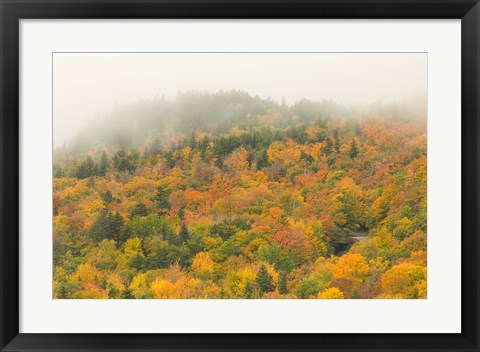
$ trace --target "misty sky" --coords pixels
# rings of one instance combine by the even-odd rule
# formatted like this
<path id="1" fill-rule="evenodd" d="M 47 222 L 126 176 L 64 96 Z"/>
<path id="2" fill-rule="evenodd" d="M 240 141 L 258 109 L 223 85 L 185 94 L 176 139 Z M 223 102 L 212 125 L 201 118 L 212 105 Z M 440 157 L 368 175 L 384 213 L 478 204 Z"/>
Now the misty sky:
<path id="1" fill-rule="evenodd" d="M 232 53 L 228 54 L 148 53 L 143 54 L 117 53 L 106 54 L 100 53 L 55 53 L 53 57 L 53 112 L 54 146 L 60 146 L 77 132 L 88 120 L 108 113 L 114 106 L 162 95 L 173 99 L 178 92 L 197 89 L 212 92 L 231 89 L 242 90 L 254 95 L 279 101 L 284 97 L 289 104 L 305 98 L 313 100 L 331 99 L 340 103 L 366 103 L 399 101 L 414 96 L 427 94 L 427 54 L 413 53 L 396 54 L 326 53 L 284 54 L 272 53 L 268 54 Z"/>

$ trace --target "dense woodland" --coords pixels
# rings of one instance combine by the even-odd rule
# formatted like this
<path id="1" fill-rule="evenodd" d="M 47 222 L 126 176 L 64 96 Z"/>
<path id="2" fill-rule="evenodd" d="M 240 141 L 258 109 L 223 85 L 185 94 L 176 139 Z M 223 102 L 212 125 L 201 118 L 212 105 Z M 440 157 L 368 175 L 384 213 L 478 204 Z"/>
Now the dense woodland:
<path id="1" fill-rule="evenodd" d="M 172 100 L 158 98 L 116 108 L 111 113 L 92 121 L 66 145 L 54 151 L 53 208 L 54 298 L 289 298 L 426 298 L 427 205 L 426 201 L 427 171 L 426 115 L 422 107 L 406 104 L 356 108 L 338 105 L 330 101 L 301 101 L 291 105 L 253 97 L 243 92 L 231 91 L 212 94 L 197 92 L 182 93 Z M 369 233 L 365 239 L 357 240 L 351 235 L 358 232 Z"/>

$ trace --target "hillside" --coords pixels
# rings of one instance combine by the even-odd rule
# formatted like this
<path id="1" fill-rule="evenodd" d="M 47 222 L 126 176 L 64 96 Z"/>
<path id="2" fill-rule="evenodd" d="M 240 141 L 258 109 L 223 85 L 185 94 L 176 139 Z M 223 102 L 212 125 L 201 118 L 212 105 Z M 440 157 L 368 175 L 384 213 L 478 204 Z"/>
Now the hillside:
<path id="1" fill-rule="evenodd" d="M 214 93 L 184 92 L 171 101 L 161 98 L 120 107 L 87 125 L 71 142 L 54 152 L 54 298 L 426 298 L 426 180 L 427 160 L 426 117 L 419 107 L 389 105 L 364 108 L 345 107 L 330 101 L 314 102 L 305 100 L 292 105 L 252 97 L 240 91 Z M 369 232 L 366 239 L 356 240 L 353 235 L 359 232 Z"/>

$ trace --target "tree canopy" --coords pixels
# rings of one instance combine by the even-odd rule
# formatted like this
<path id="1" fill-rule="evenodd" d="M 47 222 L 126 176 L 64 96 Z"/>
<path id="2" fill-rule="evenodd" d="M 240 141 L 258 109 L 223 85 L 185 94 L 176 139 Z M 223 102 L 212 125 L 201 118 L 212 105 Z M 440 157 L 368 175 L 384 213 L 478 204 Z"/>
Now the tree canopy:
<path id="1" fill-rule="evenodd" d="M 425 116 L 412 111 L 385 107 L 372 111 L 353 111 L 332 102 L 302 101 L 292 105 L 280 104 L 236 91 L 211 94 L 194 92 L 182 93 L 173 101 L 158 99 L 127 106 L 86 127 L 68 146 L 55 151 L 53 188 L 54 296 L 58 298 L 313 298 L 326 299 L 359 298 L 425 298 L 427 293 L 426 242 L 427 220 L 427 152 Z M 356 240 L 352 234 L 365 233 L 364 239 Z"/>

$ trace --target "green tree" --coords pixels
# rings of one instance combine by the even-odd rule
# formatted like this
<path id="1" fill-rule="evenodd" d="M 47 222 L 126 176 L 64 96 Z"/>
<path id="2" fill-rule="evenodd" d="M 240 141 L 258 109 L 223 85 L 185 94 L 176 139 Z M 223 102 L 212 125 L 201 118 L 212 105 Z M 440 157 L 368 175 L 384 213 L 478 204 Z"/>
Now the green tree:
<path id="1" fill-rule="evenodd" d="M 99 166 L 98 173 L 100 176 L 104 176 L 108 170 L 108 160 L 107 156 L 105 152 L 103 152 L 101 157 Z"/>
<path id="2" fill-rule="evenodd" d="M 357 144 L 354 138 L 351 143 L 350 149 L 348 153 L 349 157 L 352 159 L 356 158 L 358 156 L 359 152 Z"/>
<path id="3" fill-rule="evenodd" d="M 266 150 L 264 150 L 257 159 L 256 164 L 256 169 L 259 170 L 260 170 L 266 167 L 270 166 L 270 161 L 269 163 L 268 156 Z"/>
<path id="4" fill-rule="evenodd" d="M 316 297 L 321 288 L 318 282 L 312 278 L 307 278 L 302 280 L 295 290 L 295 293 L 298 297 L 303 299 Z"/>
<path id="5" fill-rule="evenodd" d="M 340 152 L 340 147 L 339 132 L 338 130 L 334 130 L 334 134 L 333 132 L 334 138 L 334 147 L 337 153 Z"/>
<path id="6" fill-rule="evenodd" d="M 137 216 L 145 216 L 149 215 L 150 212 L 147 206 L 143 203 L 137 203 L 130 211 L 130 218 L 132 218 L 132 219 Z"/>
<path id="7" fill-rule="evenodd" d="M 134 155 L 130 155 L 125 152 L 124 150 L 120 150 L 114 155 L 113 159 L 113 163 L 116 170 L 120 172 L 133 172 L 136 168 Z"/>
<path id="8" fill-rule="evenodd" d="M 185 215 L 185 207 L 180 207 L 180 209 L 179 209 L 177 214 L 181 221 L 182 220 L 183 222 Z"/>
<path id="9" fill-rule="evenodd" d="M 91 177 L 97 174 L 98 167 L 97 166 L 89 155 L 87 157 L 80 165 L 77 170 L 76 175 L 77 178 L 84 179 L 90 177 Z"/>
<path id="10" fill-rule="evenodd" d="M 121 298 L 124 299 L 133 299 L 135 298 L 132 293 L 132 289 L 128 288 L 126 288 L 122 293 L 122 294 Z"/>
<path id="11" fill-rule="evenodd" d="M 272 276 L 269 274 L 265 265 L 261 265 L 259 272 L 257 273 L 256 280 L 255 280 L 259 288 L 262 292 L 270 292 L 274 290 L 275 289 L 275 285 L 274 285 Z"/>
<path id="12" fill-rule="evenodd" d="M 63 177 L 63 171 L 61 167 L 59 166 L 54 166 L 53 177 L 55 178 L 59 178 Z"/>
<path id="13" fill-rule="evenodd" d="M 90 235 L 94 240 L 98 242 L 104 239 L 110 239 L 115 240 L 118 244 L 123 243 L 124 239 L 124 222 L 122 216 L 118 212 L 112 213 L 111 211 L 104 209 L 99 215 L 89 230 Z"/>
<path id="14" fill-rule="evenodd" d="M 128 233 L 135 236 L 143 239 L 149 237 L 155 236 L 163 239 L 167 239 L 171 237 L 172 233 L 165 218 L 153 213 L 146 216 L 137 216 L 133 218 L 129 221 L 127 225 Z"/>
<path id="15" fill-rule="evenodd" d="M 166 212 L 171 209 L 171 205 L 169 201 L 169 197 L 170 193 L 164 186 L 158 186 L 157 188 L 157 192 L 155 196 L 155 200 L 157 208 L 162 212 Z"/>
<path id="16" fill-rule="evenodd" d="M 183 244 L 187 242 L 190 237 L 190 235 L 188 231 L 187 227 L 185 223 L 182 223 L 180 232 L 179 233 L 179 237 L 178 239 L 180 244 Z"/>
<path id="17" fill-rule="evenodd" d="M 287 284 L 286 272 L 281 272 L 279 276 L 278 289 L 279 293 L 282 294 L 286 294 L 288 293 Z"/>
<path id="18" fill-rule="evenodd" d="M 245 285 L 245 288 L 243 298 L 247 299 L 251 299 L 254 298 L 254 290 L 253 286 L 251 282 L 247 282 Z"/>
<path id="19" fill-rule="evenodd" d="M 325 153 L 328 157 L 332 152 L 332 143 L 330 137 L 328 137 L 325 139 L 325 143 L 324 150 Z"/>
<path id="20" fill-rule="evenodd" d="M 63 282 L 62 282 L 57 290 L 57 298 L 60 299 L 65 299 L 69 298 L 69 293 L 65 283 Z"/>
<path id="21" fill-rule="evenodd" d="M 113 195 L 112 194 L 109 190 L 101 194 L 102 199 L 105 205 L 107 205 L 114 201 Z"/>
<path id="22" fill-rule="evenodd" d="M 223 223 L 215 224 L 211 227 L 210 232 L 211 234 L 215 236 L 219 236 L 223 239 L 226 240 L 234 236 L 238 230 L 238 228 L 234 225 L 227 223 Z"/>
<path id="23" fill-rule="evenodd" d="M 274 265 L 277 271 L 288 272 L 292 271 L 294 269 L 295 265 L 294 261 L 292 256 L 284 251 L 281 246 L 274 244 L 270 244 L 272 245 L 264 246 L 260 247 L 257 253 L 258 258 L 269 263 Z"/>

